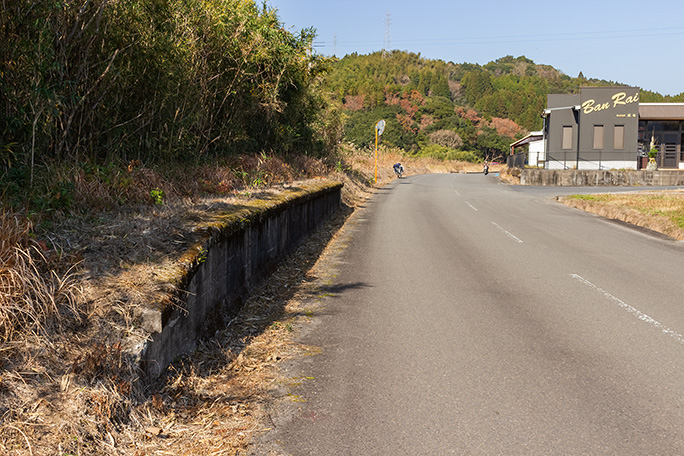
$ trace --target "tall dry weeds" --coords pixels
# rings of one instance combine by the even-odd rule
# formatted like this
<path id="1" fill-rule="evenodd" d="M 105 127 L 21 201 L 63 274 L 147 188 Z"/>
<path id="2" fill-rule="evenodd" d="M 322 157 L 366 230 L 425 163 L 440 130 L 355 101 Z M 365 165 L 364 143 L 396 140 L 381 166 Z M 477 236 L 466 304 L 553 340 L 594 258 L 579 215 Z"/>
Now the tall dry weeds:
<path id="1" fill-rule="evenodd" d="M 16 215 L 4 211 L 0 216 L 0 350 L 5 351 L 8 344 L 25 338 L 29 335 L 47 336 L 50 329 L 59 328 L 66 317 L 81 323 L 81 314 L 78 307 L 80 290 L 74 266 L 62 275 L 50 267 L 50 261 L 41 249 L 43 244 L 30 240 L 31 222 Z"/>
<path id="2" fill-rule="evenodd" d="M 0 215 L 0 454 L 44 454 L 34 434 L 49 412 L 40 404 L 47 404 L 44 398 L 59 387 L 55 385 L 56 373 L 65 366 L 59 355 L 65 351 L 64 340 L 67 328 L 83 323 L 81 289 L 75 267 L 54 248 L 33 238 L 31 221 L 21 215 L 3 211 Z"/>

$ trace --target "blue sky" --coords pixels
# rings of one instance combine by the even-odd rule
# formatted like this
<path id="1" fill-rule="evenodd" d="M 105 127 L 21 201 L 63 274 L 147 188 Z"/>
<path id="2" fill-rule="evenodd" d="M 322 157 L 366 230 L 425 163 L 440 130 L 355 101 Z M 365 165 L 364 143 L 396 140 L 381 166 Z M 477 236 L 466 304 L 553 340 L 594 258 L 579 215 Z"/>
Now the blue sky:
<path id="1" fill-rule="evenodd" d="M 314 27 L 318 33 L 315 45 L 317 53 L 342 57 L 351 52 L 366 54 L 383 49 L 386 33 L 386 19 L 389 11 L 390 48 L 420 53 L 423 57 L 461 63 L 466 62 L 484 64 L 507 55 L 517 56 L 524 55 L 537 63 L 551 65 L 574 78 L 582 71 L 584 76 L 615 81 L 670 95 L 684 93 L 684 2 L 680 0 L 639 1 L 631 0 L 558 1 L 442 0 L 373 0 L 369 1 L 353 0 L 267 0 L 267 5 L 278 10 L 278 16 L 288 30 L 295 32 L 307 27 Z"/>

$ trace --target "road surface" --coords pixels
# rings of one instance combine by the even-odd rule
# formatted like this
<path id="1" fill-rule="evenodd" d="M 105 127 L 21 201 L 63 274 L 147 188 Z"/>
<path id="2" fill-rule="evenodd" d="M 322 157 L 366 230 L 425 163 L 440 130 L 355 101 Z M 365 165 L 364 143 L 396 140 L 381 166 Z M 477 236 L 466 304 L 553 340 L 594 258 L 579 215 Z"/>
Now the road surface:
<path id="1" fill-rule="evenodd" d="M 412 175 L 385 188 L 347 224 L 352 240 L 342 255 L 339 271 L 319 314 L 301 342 L 320 347 L 320 354 L 296 361 L 288 371 L 301 385 L 291 387 L 289 408 L 273 414 L 276 430 L 265 439 L 281 453 L 296 455 L 601 454 L 684 454 L 684 244 L 556 204 L 551 195 L 570 191 L 562 188 L 530 189 L 500 185 L 492 175 Z"/>

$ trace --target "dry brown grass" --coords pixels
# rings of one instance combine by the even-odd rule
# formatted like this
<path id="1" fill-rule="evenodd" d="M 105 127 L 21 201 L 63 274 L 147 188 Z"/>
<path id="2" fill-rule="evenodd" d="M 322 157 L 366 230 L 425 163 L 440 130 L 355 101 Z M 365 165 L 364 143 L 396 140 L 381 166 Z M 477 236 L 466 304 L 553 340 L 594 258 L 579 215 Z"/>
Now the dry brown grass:
<path id="1" fill-rule="evenodd" d="M 498 168 L 500 172 L 500 180 L 508 184 L 515 185 L 520 185 L 520 180 L 521 170 L 518 168 L 509 168 L 504 165 L 499 165 Z"/>
<path id="2" fill-rule="evenodd" d="M 588 195 L 574 195 L 558 199 L 565 204 L 574 207 L 608 218 L 622 221 L 665 234 L 678 240 L 684 240 L 684 191 L 661 191 L 659 192 L 620 193 Z"/>
<path id="3" fill-rule="evenodd" d="M 193 243 L 193 228 L 211 218 L 214 212 L 238 208 L 258 198 L 270 198 L 298 178 L 330 177 L 344 182 L 343 198 L 350 207 L 361 204 L 372 191 L 374 157 L 371 151 L 345 151 L 337 165 L 303 156 L 290 163 L 268 156 L 243 157 L 238 163 L 203 167 L 180 180 L 170 180 L 138 163 L 105 177 L 91 173 L 77 173 L 75 193 L 77 215 L 54 220 L 51 231 L 32 230 L 25 218 L 7 213 L 0 219 L 0 260 L 3 266 L 0 272 L 0 325 L 0 455 L 234 455 L 243 453 L 253 438 L 269 428 L 266 405 L 282 381 L 276 367 L 281 361 L 313 349 L 292 343 L 293 331 L 309 311 L 297 307 L 300 297 L 314 289 L 318 274 L 311 269 L 332 236 L 352 209 L 346 209 L 291 256 L 271 278 L 260 286 L 230 326 L 201 344 L 193 355 L 179 360 L 155 384 L 144 384 L 127 353 L 126 340 L 139 340 L 146 335 L 136 324 L 136 309 L 147 303 L 163 301 L 173 293 L 164 271 L 170 268 L 176 255 Z M 397 160 L 405 164 L 407 175 L 434 172 L 481 172 L 481 165 L 409 159 L 394 151 L 382 150 L 379 156 L 379 187 L 394 179 L 391 167 Z M 164 190 L 164 205 L 154 204 L 149 194 L 151 187 Z"/>
<path id="4" fill-rule="evenodd" d="M 401 162 L 404 166 L 406 176 L 422 174 L 445 173 L 479 173 L 483 171 L 483 164 L 457 161 L 446 161 L 430 158 L 415 157 L 407 156 L 395 149 L 380 147 L 378 153 L 378 186 L 384 185 L 395 178 L 392 168 L 394 163 Z M 370 181 L 374 180 L 375 157 L 374 149 L 360 150 L 349 148 L 345 153 L 348 162 L 353 170 L 363 173 Z M 490 166 L 490 172 L 495 174 L 506 167 L 498 164 Z"/>
<path id="5" fill-rule="evenodd" d="M 49 330 L 21 344 L 22 356 L 14 356 L 8 364 L 0 365 L 0 455 L 25 455 L 85 454 L 94 455 L 145 455 L 180 454 L 234 455 L 239 453 L 255 435 L 265 430 L 263 404 L 272 390 L 275 379 L 274 365 L 298 349 L 290 344 L 293 317 L 284 313 L 284 305 L 306 278 L 307 270 L 319 254 L 327 236 L 336 229 L 329 226 L 292 256 L 249 300 L 240 314 L 228 328 L 202 344 L 192 356 L 181 360 L 171 367 L 166 377 L 155 384 L 146 386 L 140 383 L 120 343 L 111 342 L 124 336 L 124 324 L 106 321 L 117 317 L 112 314 L 91 314 L 84 325 L 68 335 Z M 112 290 L 116 298 L 120 300 L 122 291 Z M 111 276 L 109 285 L 113 286 L 117 279 Z"/>
<path id="6" fill-rule="evenodd" d="M 53 376 L 63 372 L 58 357 L 54 355 L 67 348 L 68 333 L 75 327 L 82 324 L 85 316 L 80 283 L 76 270 L 78 263 L 67 257 L 55 246 L 50 246 L 31 237 L 31 223 L 22 215 L 3 212 L 0 217 L 0 454 L 40 454 L 40 444 L 34 431 L 41 417 L 52 404 L 47 398 L 55 382 Z"/>
<path id="7" fill-rule="evenodd" d="M 80 293 L 77 276 L 75 272 L 76 263 L 63 275 L 53 268 L 60 263 L 58 250 L 43 243 L 32 241 L 29 236 L 31 225 L 27 218 L 4 212 L 0 216 L 0 351 L 6 351 L 31 335 L 42 336 L 59 328 L 64 318 L 70 318 L 80 323 L 82 314 L 78 306 Z"/>

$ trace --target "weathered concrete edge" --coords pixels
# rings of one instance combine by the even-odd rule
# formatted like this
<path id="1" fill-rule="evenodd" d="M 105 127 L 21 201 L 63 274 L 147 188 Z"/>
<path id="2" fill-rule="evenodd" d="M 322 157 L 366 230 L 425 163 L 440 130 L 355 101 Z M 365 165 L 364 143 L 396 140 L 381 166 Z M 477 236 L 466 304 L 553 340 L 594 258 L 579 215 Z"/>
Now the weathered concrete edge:
<path id="1" fill-rule="evenodd" d="M 131 354 L 143 372 L 150 378 L 158 377 L 176 357 L 194 351 L 197 340 L 225 326 L 240 309 L 254 283 L 269 274 L 283 257 L 297 247 L 298 243 L 340 207 L 342 184 L 338 182 L 318 181 L 269 201 L 261 201 L 235 212 L 217 217 L 218 222 L 205 226 L 200 241 L 181 255 L 179 261 L 184 271 L 174 280 L 175 292 L 168 303 L 156 303 L 143 311 L 142 323 L 150 335 L 145 341 L 137 345 Z"/>
<path id="2" fill-rule="evenodd" d="M 684 185 L 684 172 L 673 170 L 659 170 L 655 171 L 639 170 L 555 170 L 525 169 L 521 172 L 520 181 L 521 185 L 548 186 L 679 186 Z"/>

